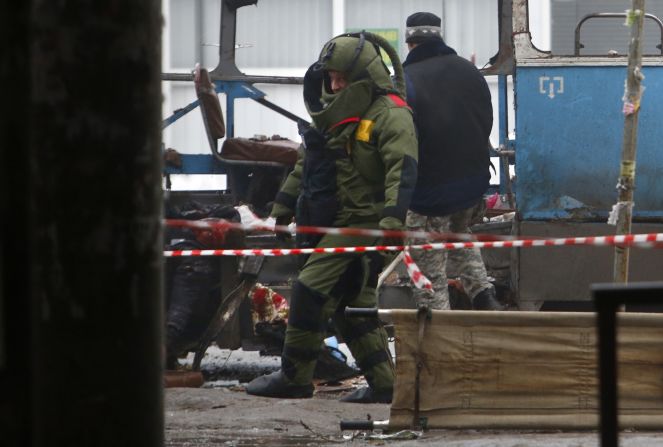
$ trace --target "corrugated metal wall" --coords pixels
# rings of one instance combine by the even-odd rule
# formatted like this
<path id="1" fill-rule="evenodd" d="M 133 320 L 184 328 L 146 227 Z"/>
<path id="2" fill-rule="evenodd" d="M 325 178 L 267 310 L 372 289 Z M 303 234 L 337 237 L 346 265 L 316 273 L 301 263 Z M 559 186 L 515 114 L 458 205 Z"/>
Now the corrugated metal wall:
<path id="1" fill-rule="evenodd" d="M 238 9 L 236 43 L 242 47 L 236 50 L 237 66 L 247 74 L 262 74 L 303 76 L 306 68 L 317 58 L 320 48 L 333 34 L 333 0 L 259 0 L 258 6 L 249 6 Z M 461 56 L 469 58 L 476 53 L 476 63 L 482 67 L 498 49 L 497 0 L 345 0 L 344 29 L 392 28 L 398 30 L 398 51 L 404 59 L 408 51 L 404 42 L 405 20 L 409 14 L 419 11 L 433 12 L 443 18 L 443 33 L 449 45 L 455 48 Z M 164 67 L 164 71 L 190 71 L 197 61 L 210 69 L 217 65 L 220 15 L 220 0 L 165 0 L 168 20 L 165 36 L 168 40 L 170 67 Z M 235 136 L 271 135 L 276 134 L 299 140 L 294 123 L 250 100 L 238 100 L 235 104 Z M 164 135 L 165 144 L 183 153 L 205 153 L 209 151 L 199 112 L 194 111 L 169 128 Z M 301 87 L 257 85 L 271 101 L 303 117 L 307 116 L 301 97 Z M 195 99 L 193 84 L 181 82 L 164 83 L 169 108 L 174 109 L 182 107 Z M 164 115 L 169 115 L 173 110 L 164 110 Z M 226 99 L 221 98 L 224 109 Z"/>
<path id="2" fill-rule="evenodd" d="M 200 25 L 199 21 L 201 4 L 200 0 L 170 0 L 170 10 L 168 16 L 169 20 L 168 27 L 172 33 L 164 37 L 169 40 L 171 68 L 184 68 L 191 69 L 196 62 L 201 60 L 201 47 L 197 36 Z"/>
<path id="3" fill-rule="evenodd" d="M 316 59 L 322 46 L 332 35 L 332 2 L 328 0 L 260 0 L 257 7 L 245 7 L 238 10 L 237 27 L 237 36 L 236 40 L 238 44 L 251 44 L 252 47 L 239 49 L 236 54 L 237 64 L 239 68 L 307 67 Z"/>
<path id="4" fill-rule="evenodd" d="M 574 40 L 576 24 L 587 14 L 599 12 L 613 12 L 622 13 L 631 6 L 631 1 L 621 0 L 551 0 L 552 22 L 552 52 L 557 55 L 570 55 L 574 53 Z M 608 50 L 615 50 L 622 54 L 627 54 L 630 33 L 630 29 L 624 25 L 624 19 L 589 19 L 581 28 L 580 42 L 585 45 L 580 54 L 593 55 L 607 54 Z M 643 48 L 644 54 L 660 54 L 660 50 L 656 49 L 656 45 L 661 43 L 661 30 L 649 19 L 645 19 L 645 38 Z M 663 19 L 663 0 L 650 0 L 646 2 L 646 12 Z"/>
<path id="5" fill-rule="evenodd" d="M 448 44 L 456 49 L 460 55 L 470 58 L 472 54 L 476 54 L 478 64 L 482 65 L 497 51 L 498 43 L 497 0 L 366 0 L 359 2 L 347 1 L 346 12 L 346 27 L 351 29 L 362 28 L 398 28 L 399 42 L 399 52 L 404 58 L 407 53 L 407 48 L 404 41 L 405 21 L 410 14 L 420 11 L 425 11 L 434 13 L 442 18 L 443 35 Z"/>

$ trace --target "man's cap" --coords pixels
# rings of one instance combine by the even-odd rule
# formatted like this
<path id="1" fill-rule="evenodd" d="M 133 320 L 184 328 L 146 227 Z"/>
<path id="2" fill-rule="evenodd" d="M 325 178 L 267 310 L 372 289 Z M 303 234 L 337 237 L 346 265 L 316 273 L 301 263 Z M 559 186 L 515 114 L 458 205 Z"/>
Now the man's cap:
<path id="1" fill-rule="evenodd" d="M 406 43 L 420 43 L 427 39 L 441 39 L 441 18 L 434 14 L 427 12 L 416 12 L 409 16 L 406 21 Z"/>

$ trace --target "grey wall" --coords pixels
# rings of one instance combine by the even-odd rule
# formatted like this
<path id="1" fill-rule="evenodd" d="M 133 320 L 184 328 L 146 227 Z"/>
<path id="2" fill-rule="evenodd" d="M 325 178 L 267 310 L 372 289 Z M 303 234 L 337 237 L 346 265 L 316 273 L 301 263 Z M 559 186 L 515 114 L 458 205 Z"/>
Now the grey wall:
<path id="1" fill-rule="evenodd" d="M 237 17 L 236 60 L 239 69 L 261 68 L 306 67 L 317 58 L 320 48 L 333 34 L 332 25 L 332 0 L 260 0 L 257 7 L 249 6 L 238 9 Z M 345 29 L 392 28 L 398 30 L 399 41 L 397 49 L 403 58 L 408 52 L 403 38 L 406 17 L 414 11 L 431 11 L 443 19 L 443 34 L 447 43 L 456 49 L 461 56 L 468 58 L 475 54 L 478 65 L 483 65 L 497 50 L 498 43 L 497 0 L 347 0 L 345 4 Z M 218 60 L 219 21 L 220 0 L 170 0 L 169 20 L 172 30 L 169 41 L 171 66 L 182 69 L 190 69 L 198 62 L 207 67 L 215 67 Z"/>
<path id="2" fill-rule="evenodd" d="M 622 12 L 631 6 L 631 1 L 623 0 L 551 0 L 552 32 L 552 53 L 558 55 L 569 55 L 574 53 L 574 38 L 576 24 L 587 14 L 598 12 Z M 627 53 L 630 32 L 630 28 L 624 26 L 624 19 L 619 18 L 611 19 L 590 19 L 581 27 L 580 42 L 585 45 L 580 54 L 593 55 L 605 54 L 611 49 L 623 54 Z M 661 42 L 660 28 L 651 20 L 646 18 L 645 23 L 643 49 L 643 54 L 661 54 L 655 46 Z M 646 12 L 663 19 L 663 1 L 657 0 L 648 0 L 646 4 Z"/>
<path id="3" fill-rule="evenodd" d="M 251 47 L 238 49 L 236 53 L 237 66 L 241 68 L 256 67 L 308 67 L 317 57 L 322 46 L 332 35 L 332 1 L 291 0 L 284 2 L 280 0 L 260 0 L 257 7 L 243 7 L 238 10 L 236 44 L 251 44 Z"/>
<path id="4" fill-rule="evenodd" d="M 425 11 L 434 13 L 442 18 L 442 33 L 446 42 L 458 52 L 458 54 L 469 59 L 472 55 L 476 55 L 476 63 L 483 66 L 493 54 L 497 53 L 498 42 L 497 0 L 363 0 L 363 1 L 346 1 L 346 27 L 351 29 L 358 28 L 398 28 L 399 43 L 397 49 L 403 58 L 407 55 L 407 48 L 404 41 L 405 23 L 406 17 L 415 12 Z"/>
<path id="5" fill-rule="evenodd" d="M 237 12 L 236 63 L 244 73 L 264 75 L 303 76 L 307 67 L 316 59 L 324 43 L 333 36 L 336 26 L 332 0 L 259 0 L 258 6 L 241 7 Z M 343 27 L 347 29 L 385 28 L 398 30 L 398 51 L 402 58 L 406 56 L 407 50 L 404 40 L 405 20 L 409 14 L 419 11 L 431 11 L 443 18 L 443 34 L 448 44 L 457 50 L 458 54 L 468 59 L 475 53 L 477 65 L 482 66 L 497 52 L 498 42 L 497 0 L 346 0 L 344 4 Z M 164 47 L 170 57 L 163 68 L 165 72 L 190 72 L 198 61 L 205 67 L 214 68 L 218 64 L 220 9 L 220 0 L 164 0 L 167 24 Z M 293 122 L 252 101 L 243 99 L 235 102 L 235 135 L 249 137 L 258 134 L 270 135 L 275 134 L 299 140 L 297 129 Z M 165 144 L 183 153 L 208 153 L 209 149 L 199 111 L 194 111 L 163 131 Z M 306 116 L 300 86 L 260 84 L 259 88 L 267 94 L 269 100 L 301 116 Z M 183 82 L 164 83 L 167 115 L 195 100 L 194 86 Z M 489 84 L 494 88 L 494 79 L 488 79 Z M 221 99 L 225 114 L 225 98 Z"/>

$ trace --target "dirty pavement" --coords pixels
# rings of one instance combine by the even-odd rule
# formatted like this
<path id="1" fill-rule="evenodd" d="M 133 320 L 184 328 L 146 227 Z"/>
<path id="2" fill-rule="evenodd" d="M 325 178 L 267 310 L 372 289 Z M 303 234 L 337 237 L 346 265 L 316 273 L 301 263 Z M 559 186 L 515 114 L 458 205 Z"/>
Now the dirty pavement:
<path id="1" fill-rule="evenodd" d="M 251 352 L 225 350 L 212 346 L 208 350 L 200 368 L 206 381 L 198 388 L 166 388 L 165 393 L 165 445 L 169 447 L 208 446 L 265 446 L 380 445 L 391 446 L 440 445 L 451 447 L 592 447 L 599 446 L 598 432 L 462 430 L 401 431 L 393 433 L 340 431 L 340 420 L 387 420 L 389 416 L 389 404 L 362 405 L 342 403 L 337 400 L 350 389 L 364 385 L 363 379 L 354 378 L 332 384 L 318 384 L 313 399 L 270 399 L 247 395 L 243 387 L 247 382 L 258 375 L 275 370 L 279 367 L 279 358 Z M 623 447 L 636 447 L 663 446 L 663 433 L 626 431 L 621 433 L 620 442 Z M 190 355 L 186 360 L 180 359 L 183 368 L 187 368 L 192 359 Z"/>

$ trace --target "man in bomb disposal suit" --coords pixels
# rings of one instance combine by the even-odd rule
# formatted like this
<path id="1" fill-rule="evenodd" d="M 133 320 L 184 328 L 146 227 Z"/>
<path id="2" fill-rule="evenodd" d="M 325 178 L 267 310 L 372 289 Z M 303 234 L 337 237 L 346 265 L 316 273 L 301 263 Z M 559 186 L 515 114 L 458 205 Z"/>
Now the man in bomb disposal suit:
<path id="1" fill-rule="evenodd" d="M 301 131 L 303 143 L 297 165 L 277 195 L 272 213 L 279 224 L 289 223 L 294 213 L 297 224 L 303 225 L 402 230 L 416 180 L 417 162 L 417 143 L 411 111 L 403 99 L 404 82 L 397 54 L 383 39 L 368 33 L 338 35 L 324 45 L 318 61 L 309 68 L 304 79 L 304 100 L 314 125 Z M 293 287 L 287 328 L 280 371 L 254 379 L 246 388 L 248 394 L 272 397 L 307 398 L 313 395 L 312 377 L 330 317 L 348 345 L 369 386 L 361 388 L 341 399 L 347 402 L 391 402 L 394 377 L 394 370 L 384 330 L 376 318 L 344 318 L 344 307 L 377 307 L 376 279 L 383 266 L 383 255 L 378 253 L 345 253 L 340 254 L 313 254 L 306 260 Z M 298 235 L 296 241 L 300 247 L 335 247 L 394 243 L 367 236 L 326 235 L 322 236 Z M 379 46 L 383 47 L 392 60 L 396 74 L 396 89 L 380 55 Z"/>

